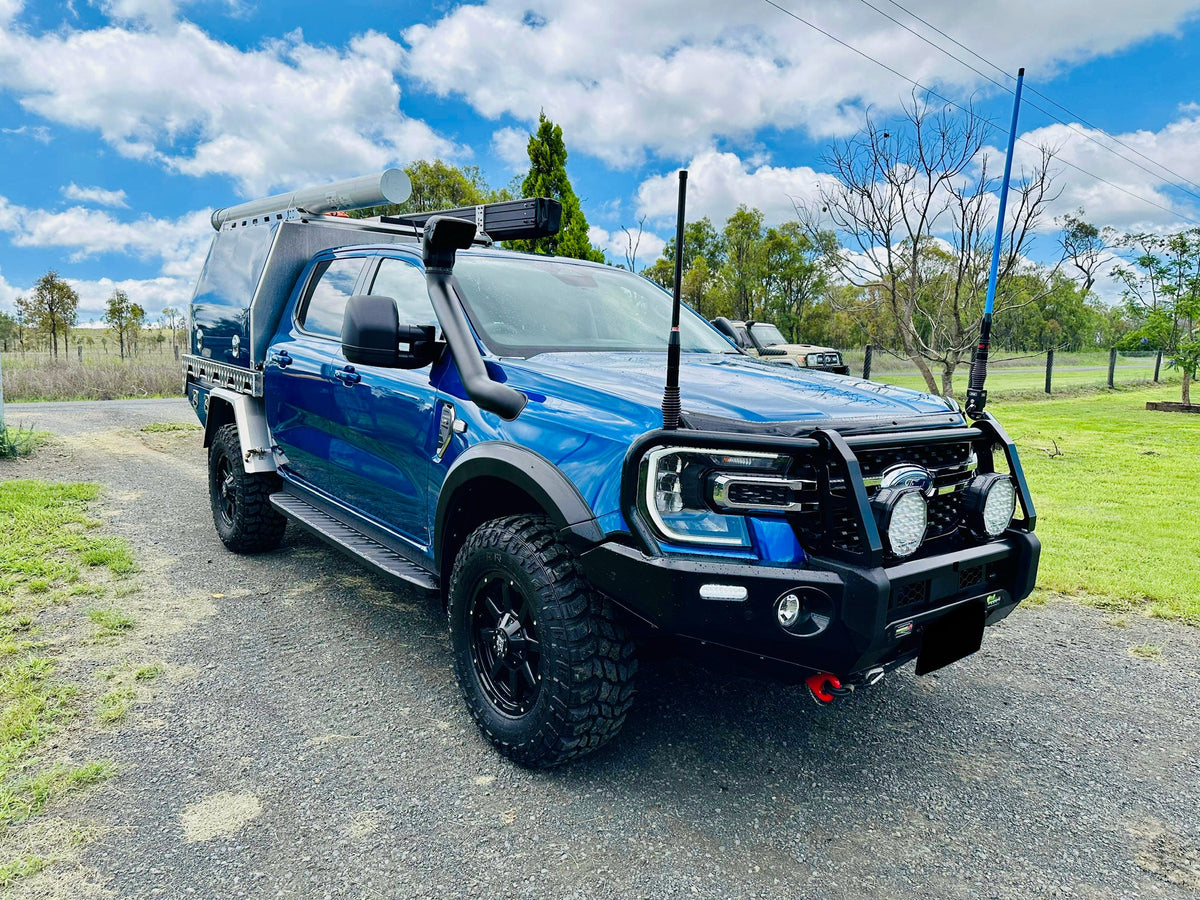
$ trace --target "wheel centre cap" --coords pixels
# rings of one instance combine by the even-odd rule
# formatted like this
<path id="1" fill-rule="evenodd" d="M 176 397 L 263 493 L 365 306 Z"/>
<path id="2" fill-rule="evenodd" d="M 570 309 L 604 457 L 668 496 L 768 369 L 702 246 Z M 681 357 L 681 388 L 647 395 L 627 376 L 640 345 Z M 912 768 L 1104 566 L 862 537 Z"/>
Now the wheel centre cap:
<path id="1" fill-rule="evenodd" d="M 502 629 L 497 629 L 493 639 L 493 647 L 497 656 L 502 657 L 506 655 L 508 650 L 509 640 L 507 633 Z"/>

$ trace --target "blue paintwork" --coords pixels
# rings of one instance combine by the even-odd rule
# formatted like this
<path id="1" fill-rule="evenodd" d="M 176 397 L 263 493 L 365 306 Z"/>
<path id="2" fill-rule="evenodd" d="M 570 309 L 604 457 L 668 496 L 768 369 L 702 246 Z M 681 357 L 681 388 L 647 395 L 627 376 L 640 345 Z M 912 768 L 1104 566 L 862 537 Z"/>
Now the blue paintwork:
<path id="1" fill-rule="evenodd" d="M 629 530 L 618 503 L 622 468 L 627 450 L 637 437 L 662 425 L 660 406 L 665 374 L 665 353 L 554 352 L 523 359 L 494 358 L 476 341 L 491 376 L 524 392 L 530 400 L 516 421 L 506 422 L 469 401 L 449 353 L 425 369 L 404 370 L 357 366 L 362 382 L 347 387 L 333 375 L 348 364 L 338 343 L 303 333 L 295 323 L 295 307 L 312 265 L 333 255 L 390 256 L 420 265 L 414 253 L 394 247 L 362 247 L 318 254 L 298 282 L 269 349 L 264 373 L 267 422 L 289 462 L 280 472 L 319 488 L 404 536 L 430 557 L 438 492 L 451 466 L 468 447 L 483 441 L 506 441 L 531 448 L 557 466 L 579 489 L 605 534 Z M 796 422 L 852 428 L 856 422 L 927 415 L 946 426 L 948 410 L 943 400 L 918 392 L 815 371 L 768 365 L 737 354 L 693 353 L 683 355 L 680 378 L 684 412 L 756 422 Z M 753 548 L 746 550 L 713 549 L 717 555 L 799 564 L 806 559 L 788 523 L 764 518 L 749 520 Z M 467 430 L 454 436 L 442 458 L 435 459 L 438 417 L 444 404 L 452 404 Z M 705 553 L 702 548 L 663 546 L 665 552 Z M 286 350 L 293 362 L 284 369 L 276 361 L 280 350 Z M 370 278 L 368 266 L 357 290 L 363 292 Z"/>

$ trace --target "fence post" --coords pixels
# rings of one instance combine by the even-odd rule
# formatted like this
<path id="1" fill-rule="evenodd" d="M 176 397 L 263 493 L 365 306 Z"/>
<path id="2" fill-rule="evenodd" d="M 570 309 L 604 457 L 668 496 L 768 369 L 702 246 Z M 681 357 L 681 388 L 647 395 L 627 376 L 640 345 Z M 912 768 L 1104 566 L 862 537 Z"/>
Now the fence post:
<path id="1" fill-rule="evenodd" d="M 178 345 L 173 345 L 173 349 L 175 361 L 178 362 L 179 360 L 179 349 Z"/>
<path id="2" fill-rule="evenodd" d="M 1054 357 L 1054 349 L 1050 347 L 1047 351 L 1044 392 L 1049 396 L 1052 392 L 1052 376 Z"/>
<path id="3" fill-rule="evenodd" d="M 1114 379 L 1117 356 L 1117 350 L 1115 347 L 1110 349 L 1110 354 L 1108 371 L 1107 386 L 1110 388 L 1115 388 Z"/>
<path id="4" fill-rule="evenodd" d="M 82 365 L 83 359 L 83 349 L 82 345 L 77 345 L 77 356 L 78 360 Z"/>
<path id="5" fill-rule="evenodd" d="M 871 374 L 873 351 L 873 345 L 867 345 L 865 351 L 863 369 L 863 374 L 862 376 L 864 380 L 869 380 Z"/>
<path id="6" fill-rule="evenodd" d="M 1153 382 L 1158 383 L 1160 379 L 1160 372 L 1163 355 L 1163 351 L 1159 350 L 1156 354 Z"/>

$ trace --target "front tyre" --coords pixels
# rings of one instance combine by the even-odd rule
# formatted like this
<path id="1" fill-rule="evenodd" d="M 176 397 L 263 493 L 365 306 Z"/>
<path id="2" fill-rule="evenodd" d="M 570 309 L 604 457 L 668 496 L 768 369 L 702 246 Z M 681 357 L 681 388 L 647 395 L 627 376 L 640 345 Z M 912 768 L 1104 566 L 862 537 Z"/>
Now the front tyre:
<path id="1" fill-rule="evenodd" d="M 280 489 L 280 478 L 273 473 L 247 473 L 243 464 L 237 425 L 232 423 L 219 427 L 209 448 L 209 480 L 212 511 L 217 533 L 227 548 L 235 552 L 249 554 L 276 549 L 282 541 L 287 520 L 271 506 L 268 495 Z"/>
<path id="2" fill-rule="evenodd" d="M 554 529 L 543 517 L 519 516 L 488 521 L 470 535 L 456 557 L 449 589 L 448 615 L 456 677 L 475 722 L 498 750 L 521 766 L 551 767 L 600 748 L 619 732 L 632 701 L 636 666 L 633 643 L 608 601 L 590 586 L 571 552 L 558 540 Z"/>

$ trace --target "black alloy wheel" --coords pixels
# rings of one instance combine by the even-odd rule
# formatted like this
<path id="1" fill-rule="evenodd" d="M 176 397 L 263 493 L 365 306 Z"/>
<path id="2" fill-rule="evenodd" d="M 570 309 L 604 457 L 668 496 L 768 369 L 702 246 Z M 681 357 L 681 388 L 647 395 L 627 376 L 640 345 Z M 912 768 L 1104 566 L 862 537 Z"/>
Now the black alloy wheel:
<path id="1" fill-rule="evenodd" d="M 502 712 L 514 716 L 527 713 L 537 699 L 541 683 L 541 646 L 538 640 L 536 619 L 519 587 L 502 572 L 493 572 L 482 577 L 477 584 L 471 601 L 472 659 L 487 698 Z"/>

